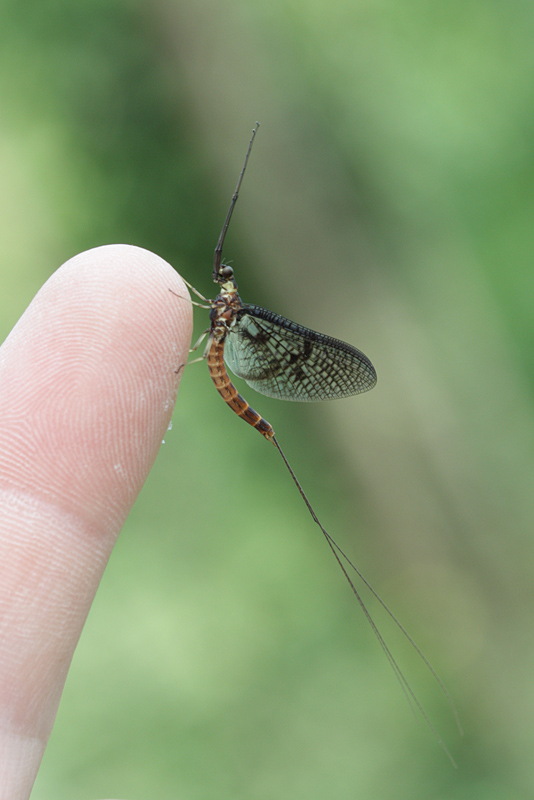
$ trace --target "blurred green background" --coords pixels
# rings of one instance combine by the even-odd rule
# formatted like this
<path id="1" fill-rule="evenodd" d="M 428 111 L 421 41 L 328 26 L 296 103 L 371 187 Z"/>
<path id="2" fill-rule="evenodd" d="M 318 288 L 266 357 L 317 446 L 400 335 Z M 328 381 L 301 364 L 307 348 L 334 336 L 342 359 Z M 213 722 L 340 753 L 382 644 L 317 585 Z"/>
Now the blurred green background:
<path id="1" fill-rule="evenodd" d="M 235 266 L 242 297 L 363 348 L 378 369 L 378 387 L 360 398 L 308 406 L 272 401 L 246 391 L 250 401 L 270 422 L 325 525 L 354 559 L 430 658 L 454 696 L 466 733 L 460 740 L 449 707 L 420 661 L 373 601 L 370 607 L 410 682 L 460 765 L 455 772 L 425 724 L 413 718 L 394 676 L 274 448 L 224 408 L 203 364 L 186 369 L 170 433 L 108 566 L 73 662 L 56 723 L 32 797 L 36 800 L 123 798 L 130 800 L 324 800 L 444 798 L 510 800 L 534 796 L 533 491 L 534 451 L 533 245 L 534 5 L 523 2 L 360 2 L 356 0 L 199 0 L 140 2 L 133 0 L 5 0 L 0 5 L 1 321 L 4 336 L 47 277 L 64 261 L 86 248 L 113 242 L 135 243 L 162 255 L 202 292 L 212 297 L 212 255 L 255 119 L 262 123 L 224 252 Z M 213 458 L 222 451 L 231 454 L 233 468 L 213 493 Z M 197 336 L 207 323 L 206 311 L 195 310 Z"/>

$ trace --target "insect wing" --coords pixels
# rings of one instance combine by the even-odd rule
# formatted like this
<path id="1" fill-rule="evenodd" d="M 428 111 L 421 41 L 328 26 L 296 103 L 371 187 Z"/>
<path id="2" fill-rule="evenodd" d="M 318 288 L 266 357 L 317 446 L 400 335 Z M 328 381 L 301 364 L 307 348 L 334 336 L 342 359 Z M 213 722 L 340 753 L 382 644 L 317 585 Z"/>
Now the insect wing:
<path id="1" fill-rule="evenodd" d="M 344 342 L 311 330 L 260 307 L 244 304 L 225 340 L 224 358 L 231 371 L 260 393 L 274 398 L 295 401 L 316 401 L 346 397 L 372 389 L 376 382 L 376 373 L 369 359 L 358 349 Z"/>

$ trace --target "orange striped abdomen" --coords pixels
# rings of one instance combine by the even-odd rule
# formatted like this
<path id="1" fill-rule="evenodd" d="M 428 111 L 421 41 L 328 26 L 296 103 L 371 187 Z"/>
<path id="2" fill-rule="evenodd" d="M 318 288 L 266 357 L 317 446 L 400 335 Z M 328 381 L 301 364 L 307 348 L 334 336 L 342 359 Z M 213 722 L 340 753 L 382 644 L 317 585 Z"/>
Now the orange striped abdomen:
<path id="1" fill-rule="evenodd" d="M 224 341 L 218 341 L 214 338 L 209 349 L 207 356 L 208 370 L 217 390 L 231 409 L 268 439 L 273 439 L 274 431 L 270 423 L 258 414 L 239 393 L 228 375 L 223 358 Z"/>

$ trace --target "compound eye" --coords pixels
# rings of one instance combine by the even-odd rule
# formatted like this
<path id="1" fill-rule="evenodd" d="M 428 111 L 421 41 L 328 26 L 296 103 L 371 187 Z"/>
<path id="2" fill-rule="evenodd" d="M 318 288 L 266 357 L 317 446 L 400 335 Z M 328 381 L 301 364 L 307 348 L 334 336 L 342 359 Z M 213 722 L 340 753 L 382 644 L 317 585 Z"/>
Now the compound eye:
<path id="1" fill-rule="evenodd" d="M 225 265 L 221 268 L 220 273 L 221 277 L 227 280 L 233 278 L 234 273 L 232 267 L 228 265 Z"/>

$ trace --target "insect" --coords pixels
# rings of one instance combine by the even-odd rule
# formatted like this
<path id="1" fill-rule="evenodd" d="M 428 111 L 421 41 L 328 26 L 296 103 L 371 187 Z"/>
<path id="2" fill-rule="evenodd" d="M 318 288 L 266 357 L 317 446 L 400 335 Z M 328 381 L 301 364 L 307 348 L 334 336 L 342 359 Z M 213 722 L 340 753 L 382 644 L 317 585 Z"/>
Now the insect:
<path id="1" fill-rule="evenodd" d="M 213 280 L 219 287 L 219 293 L 214 300 L 208 300 L 186 281 L 188 286 L 204 303 L 192 301 L 194 305 L 210 310 L 210 328 L 205 331 L 191 350 L 196 350 L 207 335 L 208 339 L 202 356 L 189 362 L 207 360 L 209 372 L 217 390 L 231 409 L 259 432 L 276 447 L 314 521 L 318 525 L 392 668 L 409 703 L 418 710 L 452 763 L 456 767 L 455 761 L 427 715 L 374 621 L 349 572 L 353 571 L 382 606 L 418 654 L 437 682 L 451 706 L 458 728 L 462 732 L 456 709 L 447 689 L 426 657 L 394 614 L 351 560 L 322 525 L 277 439 L 272 425 L 250 406 L 235 387 L 226 369 L 226 363 L 232 372 L 261 394 L 280 399 L 295 401 L 312 401 L 343 398 L 370 390 L 376 385 L 377 377 L 371 361 L 358 349 L 344 342 L 306 328 L 261 307 L 243 303 L 239 296 L 233 268 L 223 262 L 222 255 L 224 242 L 239 193 L 259 124 L 255 124 L 232 200 L 214 252 Z"/>

